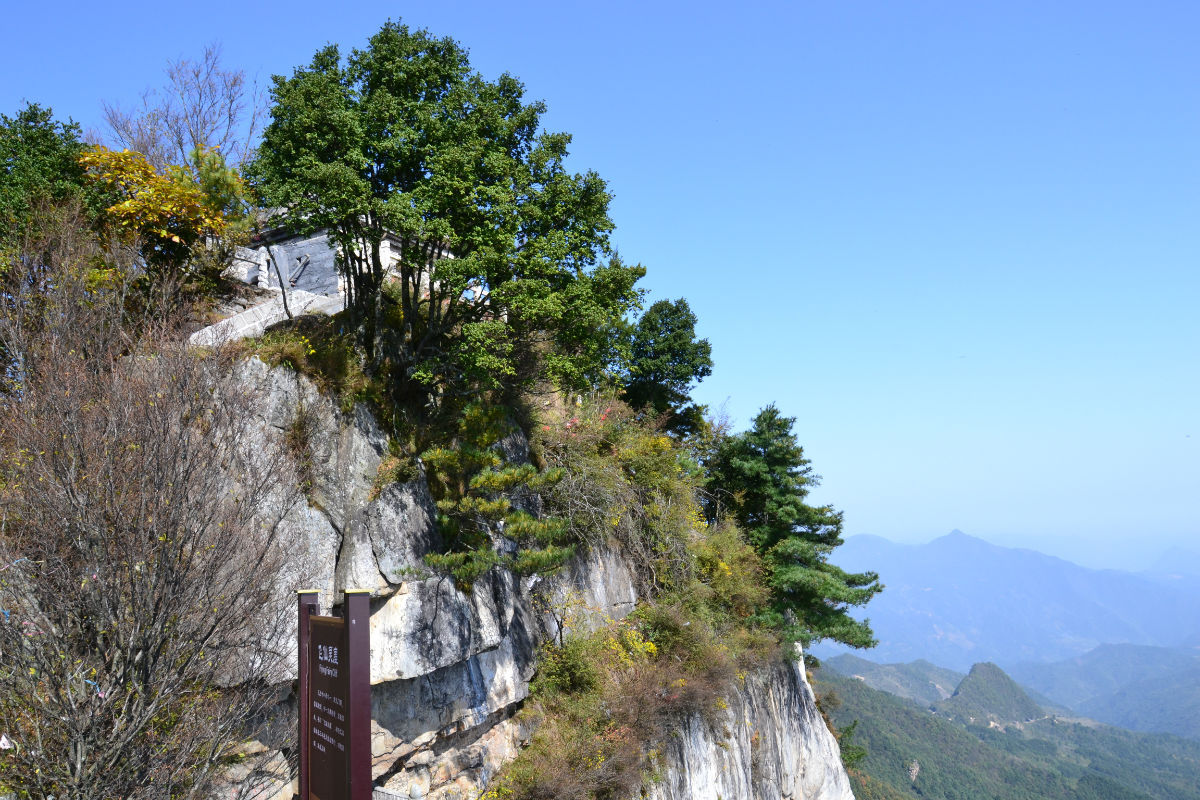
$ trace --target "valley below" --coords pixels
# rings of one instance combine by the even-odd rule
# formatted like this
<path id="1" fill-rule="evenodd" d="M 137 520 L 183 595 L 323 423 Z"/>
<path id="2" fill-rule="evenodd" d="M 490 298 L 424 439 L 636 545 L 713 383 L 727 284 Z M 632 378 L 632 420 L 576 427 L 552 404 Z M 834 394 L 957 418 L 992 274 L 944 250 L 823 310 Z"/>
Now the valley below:
<path id="1" fill-rule="evenodd" d="M 815 687 L 833 727 L 839 731 L 856 798 L 1071 798 L 1127 800 L 1200 798 L 1200 583 L 1190 571 L 1187 555 L 1174 555 L 1175 570 L 1159 568 L 1140 573 L 1089 569 L 1033 551 L 999 547 L 957 531 L 925 545 L 899 545 L 874 536 L 851 537 L 840 554 L 843 568 L 854 570 L 873 564 L 887 587 L 866 613 L 880 643 L 869 651 L 819 645 Z"/>

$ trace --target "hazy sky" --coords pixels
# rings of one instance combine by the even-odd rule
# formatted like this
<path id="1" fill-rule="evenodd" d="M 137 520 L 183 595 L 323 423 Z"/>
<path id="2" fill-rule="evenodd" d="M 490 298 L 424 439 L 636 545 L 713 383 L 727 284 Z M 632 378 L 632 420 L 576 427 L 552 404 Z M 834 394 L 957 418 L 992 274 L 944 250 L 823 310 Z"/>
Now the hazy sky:
<path id="1" fill-rule="evenodd" d="M 9 2 L 3 8 L 9 34 L 0 53 L 0 112 L 13 114 L 27 98 L 98 130 L 101 99 L 131 104 L 145 86 L 158 85 L 168 58 L 198 55 L 206 43 L 222 41 L 226 62 L 262 79 L 304 63 L 326 42 L 359 47 L 389 16 L 461 40 L 484 75 L 512 72 L 549 105 L 548 128 L 574 133 L 572 167 L 596 170 L 610 182 L 620 253 L 649 267 L 650 300 L 687 296 L 714 348 L 715 371 L 696 394 L 743 425 L 768 401 L 797 418 L 796 430 L 824 483 L 814 497 L 846 510 L 847 533 L 870 532 L 900 541 L 923 541 L 956 528 L 993 541 L 1032 547 L 1093 565 L 1140 566 L 1170 543 L 1190 544 L 1200 531 L 1200 314 L 1200 47 L 1200 6 L 1193 2 L 789 2 L 732 10 L 729 3 L 499 3 L 491 2 L 108 4 Z"/>

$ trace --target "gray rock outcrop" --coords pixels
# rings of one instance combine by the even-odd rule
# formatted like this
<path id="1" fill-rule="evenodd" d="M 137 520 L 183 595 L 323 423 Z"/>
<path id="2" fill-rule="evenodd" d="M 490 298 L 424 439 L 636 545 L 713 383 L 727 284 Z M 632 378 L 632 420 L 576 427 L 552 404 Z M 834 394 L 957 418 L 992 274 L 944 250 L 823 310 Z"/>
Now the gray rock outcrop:
<path id="1" fill-rule="evenodd" d="M 290 445 L 306 447 L 311 473 L 306 497 L 288 511 L 283 531 L 296 555 L 296 588 L 319 588 L 325 610 L 348 588 L 371 591 L 372 749 L 377 798 L 425 798 L 429 800 L 474 800 L 532 733 L 516 714 L 527 696 L 540 641 L 560 635 L 557 615 L 546 610 L 572 604 L 577 627 L 589 627 L 628 615 L 638 601 L 634 571 L 615 549 L 596 548 L 581 554 L 561 573 L 548 578 L 518 578 L 498 568 L 488 572 L 467 593 L 424 567 L 423 556 L 439 546 L 433 503 L 423 478 L 372 491 L 388 442 L 377 424 L 362 407 L 347 415 L 303 377 L 252 359 L 243 366 L 242 378 L 267 388 L 257 413 L 261 437 L 286 437 L 301 423 L 307 433 Z M 697 717 L 686 721 L 664 746 L 663 779 L 648 788 L 648 796 L 661 800 L 760 798 L 802 800 L 845 800 L 852 797 L 836 746 L 818 712 L 800 666 L 782 665 L 750 677 L 731 694 L 717 724 Z M 528 449 L 522 437 L 508 438 L 503 446 L 507 458 L 520 460 Z M 292 783 L 281 779 L 257 798 L 290 798 Z M 292 700 L 282 706 L 280 729 L 296 724 Z M 294 596 L 276 599 L 294 616 Z M 280 676 L 282 684 L 295 678 L 294 655 L 289 674 Z M 283 740 L 260 745 L 279 749 Z"/>

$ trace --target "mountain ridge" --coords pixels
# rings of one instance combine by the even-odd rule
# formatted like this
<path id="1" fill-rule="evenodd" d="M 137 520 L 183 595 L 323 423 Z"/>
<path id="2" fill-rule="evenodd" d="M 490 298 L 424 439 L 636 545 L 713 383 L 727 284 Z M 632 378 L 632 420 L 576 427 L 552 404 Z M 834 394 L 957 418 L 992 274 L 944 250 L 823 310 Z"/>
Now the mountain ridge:
<path id="1" fill-rule="evenodd" d="M 822 666 L 815 681 L 833 724 L 842 730 L 856 721 L 852 742 L 866 748 L 865 758 L 850 772 L 857 796 L 864 798 L 991 798 L 995 800 L 1148 800 L 1200 800 L 1200 743 L 1173 736 L 1132 732 L 1084 720 L 1049 715 L 998 725 L 998 720 L 1028 711 L 1010 704 L 1015 697 L 1020 707 L 1030 700 L 998 666 L 981 664 L 964 678 L 958 694 L 973 703 L 978 714 L 933 713 L 918 703 L 871 687 L 866 683 Z"/>
<path id="2" fill-rule="evenodd" d="M 951 696 L 934 704 L 933 708 L 944 716 L 965 718 L 969 723 L 1027 723 L 1047 716 L 1041 707 L 1010 677 L 996 665 L 989 662 L 974 664 Z"/>
<path id="3" fill-rule="evenodd" d="M 963 672 L 976 662 L 991 661 L 1005 667 L 1028 661 L 1051 662 L 1078 656 L 1103 643 L 1128 643 L 1158 646 L 1180 646 L 1192 636 L 1200 637 L 1200 586 L 1166 585 L 1142 574 L 1111 569 L 1095 570 L 1027 548 L 1005 548 L 956 530 L 922 545 L 901 544 L 870 534 L 848 537 L 836 556 L 838 565 L 850 571 L 876 570 L 887 588 L 866 611 L 880 645 L 860 655 L 877 662 L 910 662 L 921 658 Z M 817 656 L 828 657 L 846 650 L 825 646 L 816 648 Z M 1181 628 L 1179 620 L 1194 622 Z"/>

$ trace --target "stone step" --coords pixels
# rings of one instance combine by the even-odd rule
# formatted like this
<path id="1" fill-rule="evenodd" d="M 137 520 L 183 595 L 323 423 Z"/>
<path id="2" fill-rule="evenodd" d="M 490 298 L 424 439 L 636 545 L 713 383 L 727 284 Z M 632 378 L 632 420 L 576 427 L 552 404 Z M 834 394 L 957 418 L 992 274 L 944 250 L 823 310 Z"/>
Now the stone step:
<path id="1" fill-rule="evenodd" d="M 189 343 L 194 346 L 215 346 L 223 343 L 261 335 L 269 327 L 288 318 L 282 295 L 278 294 L 266 301 L 193 333 L 189 338 Z M 293 317 L 308 313 L 335 314 L 344 308 L 343 297 L 320 295 L 294 289 L 287 294 L 287 306 Z"/>

